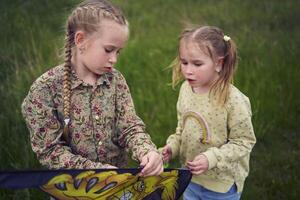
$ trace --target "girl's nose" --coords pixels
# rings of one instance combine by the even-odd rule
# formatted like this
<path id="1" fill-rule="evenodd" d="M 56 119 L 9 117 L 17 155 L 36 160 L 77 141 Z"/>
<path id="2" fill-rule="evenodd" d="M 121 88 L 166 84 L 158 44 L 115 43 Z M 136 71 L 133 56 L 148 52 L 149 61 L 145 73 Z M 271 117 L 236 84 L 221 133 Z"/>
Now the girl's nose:
<path id="1" fill-rule="evenodd" d="M 188 74 L 192 74 L 193 72 L 193 71 L 192 67 L 188 64 L 185 68 L 185 72 Z"/>
<path id="2" fill-rule="evenodd" d="M 113 64 L 115 64 L 117 61 L 117 54 L 116 53 L 112 53 L 109 59 L 109 62 Z"/>

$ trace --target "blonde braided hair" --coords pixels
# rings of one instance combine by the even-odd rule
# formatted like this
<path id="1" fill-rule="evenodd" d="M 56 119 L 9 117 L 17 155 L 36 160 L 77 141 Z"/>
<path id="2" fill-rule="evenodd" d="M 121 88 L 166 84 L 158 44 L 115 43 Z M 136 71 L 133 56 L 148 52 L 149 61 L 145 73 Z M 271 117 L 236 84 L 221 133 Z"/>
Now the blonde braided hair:
<path id="1" fill-rule="evenodd" d="M 68 126 L 70 121 L 71 95 L 71 86 L 70 75 L 72 67 L 71 64 L 71 60 L 75 50 L 74 48 L 75 46 L 74 38 L 77 30 L 81 30 L 89 34 L 96 32 L 99 28 L 100 22 L 104 19 L 109 19 L 114 21 L 121 25 L 125 25 L 128 26 L 128 23 L 123 15 L 119 9 L 112 5 L 109 1 L 105 0 L 88 0 L 84 1 L 80 4 L 73 10 L 66 23 L 65 51 L 64 69 L 63 82 L 63 104 L 64 122 L 64 126 L 63 137 L 65 141 L 69 142 L 69 130 Z"/>

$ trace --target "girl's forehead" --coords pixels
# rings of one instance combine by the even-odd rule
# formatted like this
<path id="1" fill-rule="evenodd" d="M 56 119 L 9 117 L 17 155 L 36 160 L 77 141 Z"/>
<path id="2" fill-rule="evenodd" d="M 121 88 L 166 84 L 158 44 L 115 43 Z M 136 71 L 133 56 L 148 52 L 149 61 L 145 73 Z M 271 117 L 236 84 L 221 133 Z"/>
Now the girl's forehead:
<path id="1" fill-rule="evenodd" d="M 102 21 L 101 21 L 99 25 L 98 32 L 102 34 L 110 34 L 118 32 L 120 32 L 128 35 L 129 31 L 129 30 L 127 25 L 122 25 L 117 23 L 117 22 L 110 20 L 106 20 L 106 19 Z"/>
<path id="2" fill-rule="evenodd" d="M 208 44 L 204 43 L 195 42 L 197 41 L 190 39 L 187 40 L 182 40 L 180 41 L 179 52 L 180 56 L 187 57 L 195 59 L 200 58 L 208 58 L 213 59 L 211 54 L 210 51 Z"/>
<path id="3" fill-rule="evenodd" d="M 92 37 L 95 39 L 99 39 L 107 43 L 115 43 L 126 42 L 128 38 L 129 34 L 129 31 L 128 26 L 124 25 L 121 25 L 112 20 L 103 20 L 99 25 L 98 31 L 94 33 Z"/>
<path id="4" fill-rule="evenodd" d="M 123 24 L 120 24 L 113 20 L 107 19 L 103 19 L 99 24 L 99 28 L 102 32 L 106 30 L 111 31 L 115 31 L 122 30 L 129 31 L 128 26 Z"/>
<path id="5" fill-rule="evenodd" d="M 179 46 L 180 51 L 192 51 L 194 52 L 205 53 L 203 52 L 205 48 L 204 49 L 204 45 L 198 43 L 191 39 L 181 39 Z"/>

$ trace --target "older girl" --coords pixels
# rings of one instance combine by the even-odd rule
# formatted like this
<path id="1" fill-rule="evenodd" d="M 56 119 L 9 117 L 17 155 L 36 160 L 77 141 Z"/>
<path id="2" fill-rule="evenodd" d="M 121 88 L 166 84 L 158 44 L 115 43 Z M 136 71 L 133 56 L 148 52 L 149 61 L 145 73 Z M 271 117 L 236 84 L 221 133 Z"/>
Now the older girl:
<path id="1" fill-rule="evenodd" d="M 130 150 L 134 159 L 138 160 L 143 167 L 142 175 L 158 175 L 163 171 L 162 160 L 145 129 L 144 123 L 136 114 L 128 86 L 123 76 L 114 66 L 120 52 L 124 47 L 129 35 L 128 24 L 121 12 L 108 1 L 104 0 L 88 0 L 80 4 L 73 10 L 66 23 L 65 56 L 65 62 L 45 73 L 34 82 L 22 105 L 22 112 L 30 132 L 32 148 L 41 164 L 49 168 L 93 168 L 126 167 L 126 152 Z"/>

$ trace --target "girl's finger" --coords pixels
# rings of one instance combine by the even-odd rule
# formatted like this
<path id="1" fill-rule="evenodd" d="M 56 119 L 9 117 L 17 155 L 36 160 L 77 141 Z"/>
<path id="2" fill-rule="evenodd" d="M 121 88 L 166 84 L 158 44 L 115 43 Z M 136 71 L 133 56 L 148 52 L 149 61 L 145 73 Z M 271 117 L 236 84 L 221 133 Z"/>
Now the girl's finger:
<path id="1" fill-rule="evenodd" d="M 200 162 L 196 161 L 188 161 L 187 164 L 187 166 L 191 167 L 195 167 L 201 164 Z"/>

